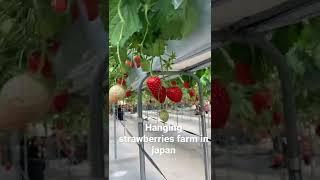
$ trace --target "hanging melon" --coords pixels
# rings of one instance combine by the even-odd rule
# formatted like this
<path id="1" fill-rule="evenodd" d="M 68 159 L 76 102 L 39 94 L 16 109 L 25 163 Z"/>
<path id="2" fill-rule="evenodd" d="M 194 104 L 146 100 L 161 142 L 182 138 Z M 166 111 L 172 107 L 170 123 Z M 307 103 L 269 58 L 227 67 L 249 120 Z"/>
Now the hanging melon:
<path id="1" fill-rule="evenodd" d="M 4 84 L 0 93 L 0 129 L 4 129 L 19 128 L 24 127 L 27 123 L 37 121 L 44 115 L 48 112 L 50 106 L 51 94 L 48 88 L 43 84 L 39 81 L 33 78 L 28 74 L 22 74 L 14 77 Z"/>

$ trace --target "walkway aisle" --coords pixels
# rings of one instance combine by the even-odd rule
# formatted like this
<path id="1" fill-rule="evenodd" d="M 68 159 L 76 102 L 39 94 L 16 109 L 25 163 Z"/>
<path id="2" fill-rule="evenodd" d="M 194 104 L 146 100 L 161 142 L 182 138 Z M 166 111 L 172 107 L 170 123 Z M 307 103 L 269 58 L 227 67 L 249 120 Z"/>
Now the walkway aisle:
<path id="1" fill-rule="evenodd" d="M 199 143 L 176 143 L 145 143 L 145 149 L 157 164 L 167 178 L 169 180 L 200 180 L 204 179 L 204 167 L 202 155 L 202 150 Z M 110 180 L 127 180 L 129 176 L 131 180 L 139 180 L 139 170 L 138 147 L 135 143 L 118 143 L 118 161 L 114 161 L 114 155 L 113 118 L 111 118 L 110 125 L 110 156 L 111 160 L 110 169 Z M 131 133 L 135 136 L 137 136 L 137 115 L 126 113 L 125 116 L 126 122 L 124 122 Z M 146 158 L 147 180 L 161 180 L 163 179 L 153 166 L 152 166 Z M 175 148 L 177 154 L 166 154 L 162 155 L 156 154 L 152 155 L 152 145 L 155 148 Z M 161 132 L 145 132 L 146 136 L 160 137 L 163 135 L 177 137 L 177 132 L 169 132 L 165 134 Z M 118 136 L 124 136 L 124 131 L 122 126 L 118 123 L 117 131 Z M 182 131 L 181 136 L 186 137 L 196 137 Z M 163 125 L 163 123 L 157 123 L 157 121 L 149 121 L 148 123 L 155 125 Z"/>

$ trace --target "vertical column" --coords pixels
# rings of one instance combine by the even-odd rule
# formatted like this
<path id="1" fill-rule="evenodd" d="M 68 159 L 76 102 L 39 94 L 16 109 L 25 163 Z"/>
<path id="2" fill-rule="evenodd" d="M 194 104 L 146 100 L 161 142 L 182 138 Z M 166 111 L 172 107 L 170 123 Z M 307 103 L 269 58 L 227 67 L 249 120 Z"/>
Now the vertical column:
<path id="1" fill-rule="evenodd" d="M 106 62 L 104 58 L 96 67 L 94 70 L 94 74 L 93 79 L 90 90 L 90 98 L 89 96 L 90 104 L 90 112 L 91 117 L 89 131 L 89 147 L 88 145 L 89 150 L 90 172 L 92 177 L 97 178 L 104 178 L 105 172 L 104 155 L 104 151 L 103 128 L 103 112 L 104 102 L 103 87 L 103 82 L 106 77 Z"/>
<path id="2" fill-rule="evenodd" d="M 288 162 L 289 180 L 302 180 L 301 167 L 301 161 L 299 157 L 299 151 L 298 134 L 297 119 L 295 101 L 295 97 L 293 89 L 293 81 L 292 74 L 286 62 L 285 58 L 279 50 L 274 47 L 272 43 L 262 38 L 258 38 L 253 40 L 255 44 L 271 56 L 271 62 L 276 66 L 278 71 L 281 84 L 282 97 L 284 113 L 285 121 L 286 134 L 288 143 Z"/>
<path id="3" fill-rule="evenodd" d="M 116 107 L 117 106 L 113 105 L 114 119 L 114 152 L 115 158 L 117 161 L 117 114 Z"/>
<path id="4" fill-rule="evenodd" d="M 138 133 L 139 137 L 143 137 L 144 135 L 144 130 L 143 123 L 144 125 L 142 114 L 143 113 L 142 110 L 142 87 L 143 83 L 146 78 L 140 83 L 138 90 L 138 101 L 137 105 L 138 117 Z M 140 176 L 141 180 L 146 180 L 145 165 L 145 156 L 141 148 L 144 148 L 144 142 L 141 142 L 139 148 L 139 153 L 140 171 Z"/>

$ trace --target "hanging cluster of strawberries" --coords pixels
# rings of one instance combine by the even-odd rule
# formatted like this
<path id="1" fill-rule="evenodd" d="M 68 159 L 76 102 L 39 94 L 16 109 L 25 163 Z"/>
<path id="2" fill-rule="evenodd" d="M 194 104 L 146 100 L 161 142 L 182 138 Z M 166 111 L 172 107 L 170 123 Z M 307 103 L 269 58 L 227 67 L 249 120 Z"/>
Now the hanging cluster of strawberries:
<path id="1" fill-rule="evenodd" d="M 231 101 L 227 91 L 224 85 L 217 79 L 212 82 L 213 111 L 212 109 L 212 128 L 224 128 L 230 113 Z M 265 110 L 272 110 L 273 100 L 272 94 L 270 89 L 265 88 L 254 92 L 251 96 L 250 100 L 253 107 L 257 115 L 262 114 Z M 235 79 L 237 83 L 243 86 L 247 86 L 254 85 L 257 81 L 253 78 L 252 71 L 250 64 L 240 63 L 236 63 L 234 71 Z M 283 113 L 278 111 L 273 111 L 273 119 L 272 121 L 273 125 L 278 126 L 283 120 Z"/>
<path id="2" fill-rule="evenodd" d="M 54 74 L 52 64 L 52 60 L 57 53 L 58 53 L 60 49 L 61 43 L 58 39 L 54 38 L 47 41 L 47 50 L 48 54 L 43 54 L 39 51 L 35 51 L 30 54 L 27 61 L 27 68 L 30 73 L 33 74 L 40 72 L 43 77 L 49 81 L 54 79 Z M 67 87 L 60 87 L 55 90 L 53 97 L 51 101 L 51 106 L 50 111 L 54 113 L 60 113 L 66 110 L 67 107 L 70 100 L 70 93 Z M 76 1 L 60 0 L 52 0 L 51 3 L 52 10 L 58 14 L 70 13 L 72 18 L 72 22 L 75 22 L 79 17 L 79 10 Z M 92 21 L 96 20 L 99 15 L 98 6 L 98 0 L 83 0 L 87 13 L 88 20 Z M 60 121 L 56 126 L 57 129 L 62 129 L 63 126 Z"/>
<path id="3" fill-rule="evenodd" d="M 251 97 L 251 102 L 253 106 L 256 113 L 260 114 L 267 110 L 271 110 L 272 109 L 273 101 L 271 90 L 267 88 L 264 88 L 253 93 Z M 244 86 L 253 85 L 257 82 L 254 79 L 252 74 L 252 70 L 250 64 L 241 63 L 237 63 L 235 67 L 235 73 L 237 82 Z M 273 125 L 278 126 L 283 120 L 283 113 L 276 110 L 274 111 L 273 112 L 273 122 L 272 120 Z"/>

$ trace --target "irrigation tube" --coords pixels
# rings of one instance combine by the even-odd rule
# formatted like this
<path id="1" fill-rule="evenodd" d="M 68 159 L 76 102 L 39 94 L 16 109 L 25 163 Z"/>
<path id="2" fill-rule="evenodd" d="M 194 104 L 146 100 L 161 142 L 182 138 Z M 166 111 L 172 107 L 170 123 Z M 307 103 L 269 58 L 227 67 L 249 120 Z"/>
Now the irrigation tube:
<path id="1" fill-rule="evenodd" d="M 252 44 L 258 47 L 262 50 L 267 54 L 271 56 L 270 60 L 276 67 L 278 71 L 281 84 L 281 89 L 282 93 L 284 114 L 285 120 L 286 134 L 288 142 L 288 166 L 289 180 L 302 180 L 301 165 L 301 161 L 299 157 L 299 145 L 297 137 L 298 137 L 297 119 L 295 102 L 294 98 L 295 98 L 294 94 L 293 81 L 292 75 L 287 63 L 284 55 L 270 42 L 265 38 L 264 39 L 264 34 L 246 33 L 240 34 L 236 34 L 228 32 L 213 32 L 215 35 L 217 41 L 230 41 L 237 42 L 245 44 Z"/>
<path id="2" fill-rule="evenodd" d="M 207 132 L 205 119 L 204 108 L 203 90 L 201 84 L 200 79 L 196 76 L 193 74 L 188 72 L 174 71 L 162 71 L 158 72 L 154 72 L 161 75 L 173 76 L 174 75 L 186 75 L 191 77 L 197 82 L 198 86 L 199 93 L 200 99 L 200 107 L 201 121 L 202 135 L 203 137 L 207 137 Z M 137 106 L 138 110 L 138 125 L 139 137 L 143 137 L 144 133 L 143 123 L 142 112 L 142 90 L 144 81 L 150 76 L 149 72 L 146 77 L 140 82 L 138 89 L 138 102 Z M 211 176 L 210 171 L 208 159 L 208 145 L 207 141 L 202 143 L 203 147 L 203 153 L 205 176 L 205 180 L 211 180 Z M 145 157 L 143 151 L 143 149 L 139 148 L 140 171 L 140 176 L 141 180 L 146 180 L 145 165 Z M 144 148 L 144 142 L 141 142 L 141 147 Z"/>

